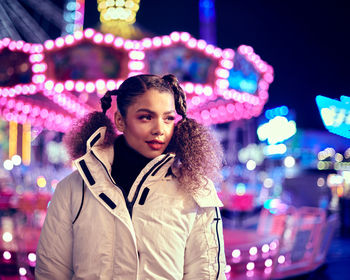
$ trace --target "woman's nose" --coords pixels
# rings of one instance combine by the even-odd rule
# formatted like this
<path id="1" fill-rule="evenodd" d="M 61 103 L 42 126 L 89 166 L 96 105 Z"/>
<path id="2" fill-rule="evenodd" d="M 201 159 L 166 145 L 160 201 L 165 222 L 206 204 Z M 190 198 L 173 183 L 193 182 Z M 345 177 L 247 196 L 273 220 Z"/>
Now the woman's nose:
<path id="1" fill-rule="evenodd" d="M 152 129 L 152 135 L 162 135 L 164 132 L 164 128 L 161 120 L 155 120 L 154 125 Z"/>

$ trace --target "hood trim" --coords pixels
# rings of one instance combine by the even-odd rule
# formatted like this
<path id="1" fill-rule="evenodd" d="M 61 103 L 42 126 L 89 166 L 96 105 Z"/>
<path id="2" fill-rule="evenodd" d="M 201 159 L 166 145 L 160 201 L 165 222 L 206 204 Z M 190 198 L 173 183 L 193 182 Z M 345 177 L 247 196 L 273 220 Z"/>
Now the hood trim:
<path id="1" fill-rule="evenodd" d="M 89 138 L 86 143 L 86 145 L 87 151 L 91 150 L 92 147 L 96 145 L 96 146 L 101 145 L 102 145 L 104 141 L 107 128 L 106 126 L 102 127 L 101 127 L 94 132 Z"/>

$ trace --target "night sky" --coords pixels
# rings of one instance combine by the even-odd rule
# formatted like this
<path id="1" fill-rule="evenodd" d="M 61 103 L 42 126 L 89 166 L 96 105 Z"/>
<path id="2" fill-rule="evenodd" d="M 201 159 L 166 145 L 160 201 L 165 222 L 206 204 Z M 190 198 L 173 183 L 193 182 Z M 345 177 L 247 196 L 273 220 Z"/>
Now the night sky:
<path id="1" fill-rule="evenodd" d="M 244 44 L 252 46 L 257 54 L 274 68 L 275 78 L 269 89 L 269 100 L 265 107 L 267 109 L 284 105 L 295 111 L 298 128 L 325 130 L 314 99 L 318 94 L 337 99 L 342 95 L 350 95 L 349 75 L 350 55 L 350 46 L 349 42 L 350 30 L 350 11 L 346 4 L 347 1 L 283 0 L 216 0 L 216 18 L 217 46 L 221 48 L 231 48 L 236 49 L 239 45 Z M 141 0 L 137 18 L 137 24 L 156 35 L 164 35 L 169 34 L 173 31 L 187 31 L 194 37 L 199 39 L 199 21 L 198 0 L 178 0 L 174 1 L 152 0 Z M 96 10 L 96 0 L 86 0 L 86 27 L 94 27 L 98 21 L 99 14 Z"/>

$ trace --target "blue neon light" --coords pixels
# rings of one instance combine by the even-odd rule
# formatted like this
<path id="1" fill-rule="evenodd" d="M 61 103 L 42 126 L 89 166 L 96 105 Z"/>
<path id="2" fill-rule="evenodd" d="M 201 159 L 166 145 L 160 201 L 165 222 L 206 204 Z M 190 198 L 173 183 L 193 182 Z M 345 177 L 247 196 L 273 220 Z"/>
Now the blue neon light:
<path id="1" fill-rule="evenodd" d="M 350 97 L 346 96 L 341 96 L 339 100 L 329 98 L 324 96 L 318 95 L 316 98 L 316 102 L 323 122 L 327 130 L 335 134 L 342 136 L 346 138 L 350 138 Z"/>
<path id="2" fill-rule="evenodd" d="M 257 83 L 258 77 L 254 74 L 256 73 L 252 73 L 247 76 L 245 76 L 241 71 L 233 69 L 230 70 L 230 74 L 228 78 L 229 84 L 229 88 L 239 90 L 237 91 L 243 92 L 247 92 L 251 94 L 255 93 L 257 89 Z"/>
<path id="3" fill-rule="evenodd" d="M 251 62 L 247 61 L 245 57 L 238 53 L 236 53 L 234 59 L 234 67 L 229 71 L 229 75 L 228 80 L 230 89 L 234 89 L 240 92 L 246 92 L 251 94 L 255 93 L 258 87 L 258 83 L 260 75 L 253 66 Z"/>
<path id="4" fill-rule="evenodd" d="M 287 106 L 282 106 L 278 107 L 271 109 L 265 111 L 265 117 L 270 120 L 276 117 L 277 116 L 287 116 L 289 112 L 289 110 Z"/>

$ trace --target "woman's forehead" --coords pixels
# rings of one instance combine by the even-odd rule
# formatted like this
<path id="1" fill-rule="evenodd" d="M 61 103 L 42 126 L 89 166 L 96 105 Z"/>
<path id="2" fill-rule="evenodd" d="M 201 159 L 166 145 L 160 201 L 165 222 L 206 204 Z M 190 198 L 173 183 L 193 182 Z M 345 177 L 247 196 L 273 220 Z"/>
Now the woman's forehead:
<path id="1" fill-rule="evenodd" d="M 175 108 L 175 104 L 174 97 L 172 93 L 168 91 L 160 91 L 157 89 L 149 89 L 143 94 L 136 97 L 135 98 L 132 103 L 130 107 L 132 107 L 135 109 L 140 107 L 151 108 L 157 108 L 159 109 L 163 107 L 165 108 L 163 109 L 169 111 L 169 108 Z"/>

